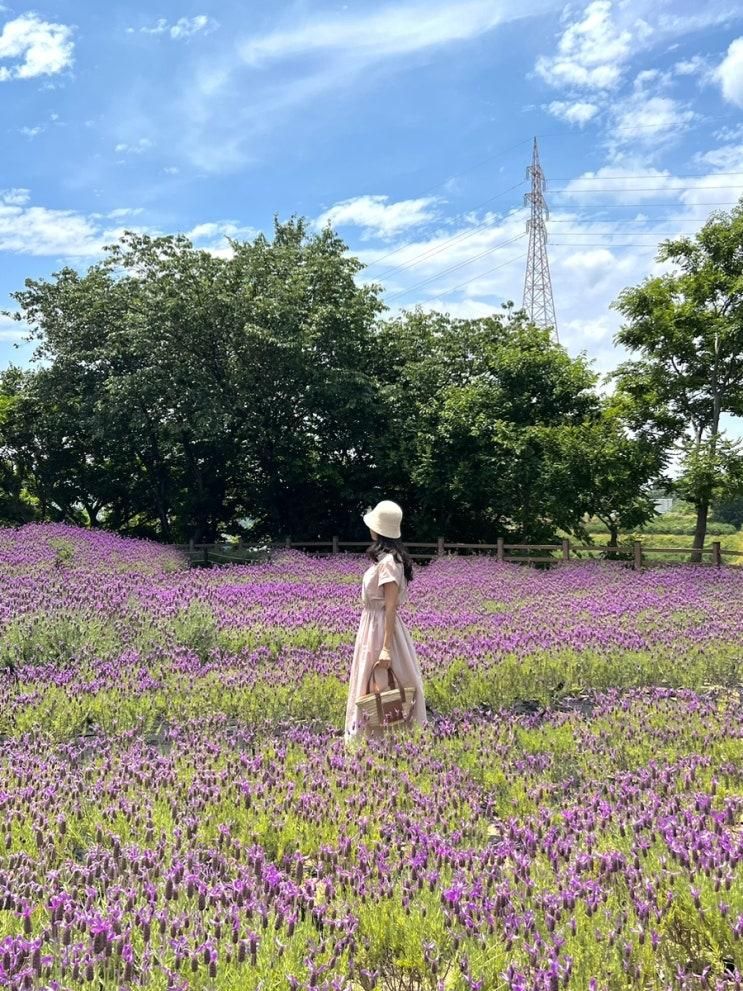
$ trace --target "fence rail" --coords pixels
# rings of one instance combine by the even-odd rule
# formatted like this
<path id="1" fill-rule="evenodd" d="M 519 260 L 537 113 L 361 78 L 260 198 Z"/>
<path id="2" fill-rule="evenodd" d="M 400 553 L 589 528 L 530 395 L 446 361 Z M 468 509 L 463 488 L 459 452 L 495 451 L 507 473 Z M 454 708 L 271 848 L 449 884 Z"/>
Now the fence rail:
<path id="1" fill-rule="evenodd" d="M 557 544 L 507 544 L 502 537 L 495 544 L 483 543 L 449 542 L 442 537 L 435 542 L 404 541 L 412 559 L 423 561 L 433 560 L 454 553 L 495 554 L 497 561 L 528 564 L 569 562 L 586 554 L 605 554 L 613 550 L 607 545 L 585 544 L 572 544 L 568 538 Z M 215 543 L 198 543 L 191 541 L 187 544 L 173 545 L 186 554 L 192 564 L 199 566 L 224 563 L 248 563 L 259 559 L 260 555 L 240 542 L 235 544 Z M 311 553 L 332 555 L 367 547 L 369 541 L 343 541 L 335 536 L 328 540 L 293 541 L 289 536 L 282 542 L 271 545 L 273 549 L 287 548 L 308 549 Z M 646 554 L 693 555 L 695 550 L 690 547 L 649 547 L 638 540 L 632 542 L 632 567 L 639 571 L 647 562 Z M 723 549 L 720 541 L 716 541 L 697 551 L 702 559 L 709 558 L 712 565 L 720 567 L 726 558 L 743 557 L 743 551 Z M 618 555 L 624 552 L 626 561 L 626 546 L 616 549 Z M 534 554 L 545 551 L 553 552 L 548 554 Z M 518 551 L 522 553 L 512 554 L 507 551 Z"/>

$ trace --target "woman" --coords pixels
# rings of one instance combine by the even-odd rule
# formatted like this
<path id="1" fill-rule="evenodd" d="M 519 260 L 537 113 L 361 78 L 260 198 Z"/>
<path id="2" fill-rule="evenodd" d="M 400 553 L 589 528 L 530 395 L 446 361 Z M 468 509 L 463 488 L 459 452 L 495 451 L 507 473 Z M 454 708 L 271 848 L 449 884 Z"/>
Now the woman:
<path id="1" fill-rule="evenodd" d="M 423 725 L 427 720 L 421 671 L 411 637 L 398 614 L 398 606 L 407 601 L 407 587 L 413 576 L 412 562 L 400 539 L 401 508 L 394 502 L 384 500 L 362 518 L 370 530 L 372 544 L 366 553 L 373 562 L 364 574 L 362 584 L 362 614 L 356 640 L 351 670 L 345 729 L 346 740 L 362 735 L 379 736 L 385 731 L 359 725 L 356 701 L 369 692 L 370 675 L 377 663 L 382 669 L 382 674 L 391 667 L 397 681 L 402 686 L 415 685 L 416 697 L 410 721 Z"/>

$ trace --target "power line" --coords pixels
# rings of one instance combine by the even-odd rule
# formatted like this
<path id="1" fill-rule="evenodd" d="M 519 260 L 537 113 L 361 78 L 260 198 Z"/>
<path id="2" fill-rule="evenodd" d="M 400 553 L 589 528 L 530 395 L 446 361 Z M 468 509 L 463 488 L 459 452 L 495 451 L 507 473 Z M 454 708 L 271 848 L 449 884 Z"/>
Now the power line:
<path id="1" fill-rule="evenodd" d="M 697 119 L 688 121 L 687 125 L 698 127 L 715 120 L 730 120 L 738 122 L 738 115 L 734 113 L 713 115 L 711 114 L 705 114 Z M 634 132 L 638 130 L 651 130 L 658 131 L 658 123 L 642 125 L 633 123 L 632 125 L 622 126 L 619 127 L 610 125 L 612 133 L 629 131 Z M 603 123 L 605 127 L 607 122 L 603 112 L 598 114 L 587 123 L 592 123 L 594 120 L 597 125 Z M 562 131 L 555 131 L 537 135 L 540 140 L 544 137 L 548 137 L 557 136 L 564 137 L 566 132 Z"/>
<path id="2" fill-rule="evenodd" d="M 447 249 L 453 243 L 465 240 L 486 228 L 494 226 L 493 222 L 488 220 L 458 234 L 439 242 L 436 246 L 413 257 L 403 264 L 389 267 L 376 277 L 380 279 L 393 272 L 407 270 L 414 267 L 420 262 L 436 255 Z M 666 219 L 673 219 L 678 223 L 697 224 L 707 219 L 707 215 L 696 218 L 691 217 L 687 218 L 670 215 L 665 218 L 655 218 L 655 222 Z M 576 223 L 576 217 L 550 219 L 550 224 Z M 648 223 L 647 219 L 637 218 L 627 218 L 616 222 L 638 224 Z M 647 234 L 663 236 L 666 232 L 648 231 Z M 586 223 L 596 223 L 601 221 L 598 217 L 594 222 L 587 219 Z M 560 231 L 561 236 L 572 232 Z M 596 231 L 589 231 L 585 233 L 603 233 Z M 682 232 L 670 236 L 681 236 Z M 667 206 L 667 204 L 657 204 L 661 206 Z"/>
<path id="3" fill-rule="evenodd" d="M 381 279 L 396 271 L 403 271 L 413 267 L 419 262 L 438 254 L 452 244 L 469 238 L 479 231 L 489 226 L 489 221 L 483 221 L 474 228 L 459 233 L 443 240 L 439 244 L 416 255 L 399 265 L 389 266 L 375 277 Z M 592 193 L 601 192 L 668 191 L 672 192 L 720 188 L 739 189 L 738 185 L 729 186 L 707 185 L 688 187 L 677 186 L 631 187 L 627 189 L 616 189 L 612 187 L 585 190 L 573 188 L 555 189 L 555 193 L 561 195 L 570 195 L 585 192 Z M 584 176 L 555 180 L 563 182 L 593 181 L 601 179 L 622 181 L 626 179 L 638 179 L 655 178 L 663 180 L 696 177 L 702 178 L 735 175 L 743 176 L 743 172 L 721 172 L 709 174 L 681 174 L 674 176 L 666 176 L 655 173 L 613 177 L 609 176 Z M 523 185 L 523 180 L 501 191 L 454 217 L 450 222 L 465 218 L 467 214 L 477 211 L 502 196 Z M 367 265 L 364 271 L 370 271 L 386 259 L 393 256 L 417 241 L 412 237 Z M 441 185 L 476 168 L 481 164 L 485 164 L 526 143 L 522 140 L 470 168 L 448 178 Z M 418 196 L 425 195 L 425 191 Z"/>
<path id="4" fill-rule="evenodd" d="M 413 198 L 418 200 L 433 190 L 445 185 L 449 182 L 473 171 L 485 164 L 489 164 L 505 155 L 509 152 L 528 143 L 531 139 L 527 138 L 503 149 L 493 155 L 458 173 L 451 175 L 444 180 L 426 189 Z M 381 256 L 367 266 L 367 270 L 379 264 L 384 259 L 397 253 L 405 247 L 415 242 L 415 238 L 410 240 Z M 488 203 L 522 185 L 526 180 L 522 180 L 513 186 L 494 195 L 468 211 L 480 209 Z"/>
<path id="5" fill-rule="evenodd" d="M 655 237 L 681 237 L 688 236 L 695 232 L 683 231 L 679 232 L 653 231 L 629 231 L 625 232 L 620 230 L 608 231 L 593 230 L 581 231 L 567 231 L 561 230 L 558 235 L 559 237 L 570 236 L 630 236 L 634 237 L 638 236 Z"/>
<path id="6" fill-rule="evenodd" d="M 591 204 L 589 208 L 591 211 L 602 210 L 642 209 L 662 207 L 666 208 L 670 205 L 668 201 L 663 202 L 653 203 L 646 202 L 632 203 Z M 728 207 L 736 206 L 737 201 L 729 203 L 727 202 L 708 202 L 693 205 L 701 207 L 717 206 Z M 577 206 L 572 210 L 577 213 L 578 207 Z M 569 209 L 566 205 L 565 209 Z"/>
<path id="7" fill-rule="evenodd" d="M 484 229 L 495 225 L 490 221 L 484 221 L 472 228 L 468 229 L 441 241 L 435 246 L 414 256 L 402 264 L 388 267 L 375 277 L 381 279 L 394 272 L 407 270 L 414 267 L 419 263 L 442 252 L 454 243 L 468 239 Z M 595 205 L 590 209 L 624 209 L 639 208 L 647 206 L 662 206 L 667 207 L 669 203 L 657 204 L 617 204 Z M 469 209 L 466 213 L 472 213 L 494 199 L 523 185 L 522 181 L 490 198 L 479 205 Z M 405 247 L 415 242 L 414 238 L 381 257 L 387 257 L 400 251 Z M 692 223 L 705 220 L 707 216 L 698 218 L 679 218 L 679 222 Z M 568 218 L 551 220 L 550 223 L 574 222 Z M 364 268 L 367 272 L 383 259 L 378 259 Z M 703 205 L 714 206 L 732 206 L 736 204 L 713 203 Z M 716 188 L 739 188 L 735 187 L 713 187 Z M 642 223 L 641 219 L 633 222 Z M 597 192 L 600 190 L 592 190 L 589 192 Z M 463 215 L 452 219 L 460 219 Z"/>
<path id="8" fill-rule="evenodd" d="M 658 222 L 668 220 L 676 221 L 678 223 L 697 223 L 706 220 L 706 216 L 697 218 L 688 218 L 680 217 L 675 214 L 664 217 L 657 217 L 653 218 L 652 222 Z M 616 221 L 617 224 L 648 224 L 650 221 L 646 218 L 623 218 Z M 550 224 L 575 223 L 578 218 L 574 217 L 564 218 L 550 219 Z M 597 218 L 594 220 L 585 220 L 585 223 L 596 223 L 607 222 L 607 218 Z"/>
<path id="9" fill-rule="evenodd" d="M 412 257 L 413 258 L 402 264 L 389 267 L 382 272 L 378 274 L 377 278 L 382 278 L 391 272 L 408 269 L 417 263 L 417 259 L 424 259 L 443 250 L 450 244 L 459 240 L 463 240 L 471 236 L 481 229 L 490 225 L 491 221 L 484 221 L 475 227 L 443 240 L 438 247 L 433 248 Z M 462 214 L 452 218 L 452 222 L 463 218 L 466 213 L 471 213 L 481 208 L 501 196 L 523 185 L 526 180 L 522 180 L 502 192 L 498 193 Z M 414 243 L 415 239 L 410 239 L 393 252 L 388 253 L 383 258 L 402 250 L 407 245 Z M 367 266 L 367 270 L 377 264 L 378 260 Z"/>
<path id="10" fill-rule="evenodd" d="M 743 192 L 743 182 L 732 185 L 720 185 L 672 186 L 632 187 L 626 188 L 614 187 L 587 189 L 564 188 L 551 190 L 557 194 L 581 194 L 603 192 L 623 193 L 646 192 L 685 192 L 689 191 L 698 192 L 710 189 L 739 189 Z"/>
<path id="11" fill-rule="evenodd" d="M 392 273 L 399 271 L 406 271 L 446 250 L 455 243 L 464 241 L 485 229 L 496 226 L 492 221 L 488 220 L 482 222 L 474 227 L 437 243 L 434 247 L 416 255 L 403 264 L 389 267 L 377 275 L 376 279 L 382 279 Z M 706 220 L 706 216 L 698 218 L 681 218 L 673 216 L 665 218 L 657 218 L 655 220 L 674 219 L 679 223 L 696 224 Z M 550 219 L 550 224 L 576 223 L 576 217 L 557 219 Z M 643 219 L 631 218 L 616 222 L 639 224 L 649 222 Z M 664 236 L 665 232 L 648 231 L 647 235 L 655 235 Z M 592 230 L 584 233 L 599 234 L 603 232 Z M 561 231 L 560 236 L 573 232 Z M 670 236 L 681 236 L 683 232 Z M 633 234 L 640 234 L 643 232 L 633 232 Z M 597 218 L 593 223 L 600 222 Z M 585 223 L 592 223 L 588 219 Z M 368 266 L 364 271 L 368 271 Z"/>
<path id="12" fill-rule="evenodd" d="M 525 235 L 521 234 L 507 240 L 491 246 L 479 253 L 444 269 L 430 277 L 390 296 L 387 301 L 391 302 L 431 283 L 448 274 L 476 261 L 498 249 L 516 241 Z M 599 236 L 607 238 L 644 236 L 653 238 L 686 236 L 690 232 L 663 232 L 653 231 L 643 232 L 637 231 L 625 232 L 619 231 L 603 232 L 591 230 L 592 231 L 561 231 L 558 236 L 562 237 L 569 236 L 578 237 Z M 601 242 L 567 242 L 551 241 L 554 246 L 570 246 L 574 248 L 593 247 L 609 247 L 613 248 L 636 247 L 656 247 L 651 241 L 621 244 Z M 457 289 L 447 289 L 443 295 L 448 294 Z"/>
<path id="13" fill-rule="evenodd" d="M 501 149 L 492 155 L 465 169 L 449 176 L 445 179 L 429 187 L 421 193 L 416 198 L 423 196 L 435 189 L 445 185 L 453 180 L 471 172 L 502 157 L 510 151 L 514 150 L 530 142 L 532 138 L 527 138 Z"/>
<path id="14" fill-rule="evenodd" d="M 472 278 L 456 286 L 441 292 L 434 296 L 427 299 L 425 303 L 429 303 L 455 292 L 457 292 L 476 281 L 492 273 L 493 272 L 520 261 L 526 258 L 528 254 L 528 251 L 518 256 L 509 259 L 497 265 L 485 270 Z"/>
<path id="15" fill-rule="evenodd" d="M 619 175 L 615 176 L 607 175 L 584 176 L 567 178 L 555 178 L 552 182 L 594 181 L 615 179 L 618 181 L 622 181 L 626 179 L 663 179 L 686 178 L 712 178 L 743 175 L 743 171 L 732 171 L 726 172 L 669 175 L 661 173 L 649 173 L 630 175 Z"/>
<path id="16" fill-rule="evenodd" d="M 631 242 L 619 244 L 614 243 L 608 244 L 604 242 L 567 242 L 551 241 L 552 247 L 563 247 L 568 246 L 574 249 L 578 248 L 581 249 L 587 247 L 601 247 L 613 250 L 632 247 L 637 248 L 653 248 L 658 247 L 651 242 L 643 242 L 635 243 Z"/>
<path id="17" fill-rule="evenodd" d="M 712 184 L 687 186 L 667 184 L 683 178 L 713 179 L 728 176 L 743 176 L 743 172 L 720 172 L 700 174 L 659 175 L 655 173 L 635 174 L 624 176 L 579 176 L 555 181 L 569 183 L 576 183 L 603 180 L 621 182 L 628 180 L 656 179 L 664 184 L 647 187 L 606 187 L 582 188 L 574 186 L 553 190 L 563 198 L 588 193 L 630 194 L 634 192 L 676 193 L 697 192 L 714 189 L 741 189 L 743 184 L 729 185 Z M 383 278 L 397 271 L 406 271 L 486 229 L 496 225 L 490 220 L 484 220 L 472 227 L 439 241 L 398 265 L 387 266 L 377 277 Z M 391 302 L 473 262 L 518 239 L 520 235 L 504 242 L 500 242 L 461 262 L 447 267 L 434 275 L 390 296 Z M 626 233 L 616 229 L 606 232 L 593 230 L 585 231 L 560 231 L 558 236 L 577 237 L 599 236 L 612 238 L 621 236 L 662 237 L 684 235 L 653 231 L 634 231 Z M 594 204 L 589 208 L 593 211 L 608 209 L 617 210 L 668 208 L 669 201 L 658 202 Z M 526 140 L 514 144 L 425 190 L 420 196 L 478 168 L 525 144 Z M 450 224 L 466 217 L 523 185 L 523 180 L 490 197 L 451 219 Z M 378 258 L 365 267 L 365 272 L 374 269 L 385 259 L 393 256 L 416 242 L 417 238 L 411 238 Z M 733 206 L 733 203 L 694 203 L 698 208 L 716 206 Z M 694 223 L 697 218 L 676 218 L 676 223 Z M 575 218 L 565 218 L 552 221 L 556 223 L 575 223 Z M 621 222 L 641 223 L 644 221 L 624 218 Z M 542 136 L 549 137 L 562 132 L 552 132 Z M 615 247 L 630 247 L 630 244 L 613 245 Z M 582 247 L 587 242 L 578 242 Z M 552 242 L 561 247 L 560 242 Z M 518 211 L 512 210 L 510 216 Z"/>
<path id="18" fill-rule="evenodd" d="M 388 300 L 390 302 L 415 290 L 433 282 L 444 275 L 461 268 L 491 253 L 498 248 L 504 247 L 526 236 L 524 232 L 507 240 L 491 246 L 484 251 L 461 262 L 444 269 L 432 276 L 404 290 L 399 291 L 390 296 Z"/>

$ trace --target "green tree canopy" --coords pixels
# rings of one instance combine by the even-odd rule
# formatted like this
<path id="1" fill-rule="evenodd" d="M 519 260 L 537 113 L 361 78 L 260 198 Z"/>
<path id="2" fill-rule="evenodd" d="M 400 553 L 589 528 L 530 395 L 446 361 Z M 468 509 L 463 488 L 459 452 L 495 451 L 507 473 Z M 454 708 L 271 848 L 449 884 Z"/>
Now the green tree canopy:
<path id="1" fill-rule="evenodd" d="M 676 446 L 683 460 L 679 491 L 695 506 L 697 517 L 694 540 L 695 560 L 700 559 L 711 501 L 733 494 L 740 488 L 740 454 L 735 445 L 725 441 L 720 424 L 723 412 L 743 416 L 743 202 L 728 213 L 714 213 L 695 237 L 666 241 L 659 251 L 659 261 L 669 263 L 669 270 L 621 293 L 615 305 L 626 320 L 615 340 L 639 356 L 621 364 L 615 374 L 617 386 L 632 405 L 634 425 L 638 432 Z"/>
<path id="2" fill-rule="evenodd" d="M 583 515 L 603 505 L 608 514 L 624 519 L 631 504 L 648 511 L 641 489 L 659 463 L 636 452 L 637 443 L 622 437 L 617 421 L 607 422 L 595 388 L 596 377 L 582 355 L 573 360 L 546 332 L 528 323 L 522 315 L 506 311 L 502 316 L 466 321 L 417 309 L 385 324 L 380 335 L 385 362 L 377 369 L 390 414 L 381 456 L 384 479 L 407 505 L 414 507 L 414 532 L 432 537 L 442 532 L 471 540 L 491 540 L 506 534 L 517 540 L 541 542 L 555 539 L 557 528 L 583 535 Z M 621 491 L 612 492 L 614 462 L 621 481 Z M 603 448 L 610 435 L 614 446 Z"/>
<path id="3" fill-rule="evenodd" d="M 38 344 L 36 357 L 44 365 L 26 381 L 14 445 L 19 460 L 26 458 L 45 511 L 68 520 L 84 508 L 90 521 L 127 529 L 149 529 L 163 539 L 212 539 L 220 529 L 247 515 L 277 534 L 340 526 L 357 513 L 367 490 L 371 439 L 380 410 L 367 368 L 374 345 L 374 321 L 381 308 L 376 289 L 355 284 L 360 266 L 330 229 L 311 236 L 300 219 L 276 225 L 272 241 L 261 235 L 251 243 L 233 243 L 229 259 L 195 249 L 186 238 L 127 234 L 83 275 L 67 267 L 49 280 L 28 280 L 25 289 L 15 294 L 20 317 L 32 326 Z M 40 462 L 54 451 L 48 479 Z"/>
<path id="4" fill-rule="evenodd" d="M 331 229 L 311 233 L 303 220 L 293 219 L 248 242 L 233 241 L 226 257 L 195 249 L 188 239 L 128 233 L 85 273 L 66 267 L 49 279 L 29 280 L 14 298 L 37 343 L 34 368 L 7 370 L 0 379 L 0 421 L 8 518 L 22 518 L 32 505 L 43 519 L 69 520 L 172 540 L 213 540 L 222 530 L 237 532 L 247 516 L 261 535 L 314 539 L 335 533 L 362 538 L 361 511 L 379 497 L 397 498 L 405 508 L 407 535 L 423 540 L 438 536 L 492 542 L 499 536 L 540 543 L 554 540 L 559 529 L 585 537 L 584 514 L 597 514 L 613 532 L 642 523 L 653 511 L 646 484 L 663 470 L 662 448 L 668 432 L 679 429 L 680 412 L 651 403 L 655 417 L 649 430 L 639 416 L 640 400 L 620 391 L 611 404 L 601 400 L 585 354 L 572 358 L 544 332 L 507 306 L 500 316 L 468 321 L 418 309 L 384 321 L 378 286 L 359 284 L 360 263 Z"/>

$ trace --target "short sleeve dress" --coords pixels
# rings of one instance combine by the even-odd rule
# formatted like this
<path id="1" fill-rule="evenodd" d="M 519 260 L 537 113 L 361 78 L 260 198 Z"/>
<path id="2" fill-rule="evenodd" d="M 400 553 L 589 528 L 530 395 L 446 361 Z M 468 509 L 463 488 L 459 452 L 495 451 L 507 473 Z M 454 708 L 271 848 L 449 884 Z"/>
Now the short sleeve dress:
<path id="1" fill-rule="evenodd" d="M 345 737 L 350 739 L 360 735 L 374 736 L 376 730 L 357 725 L 356 700 L 366 694 L 369 678 L 383 645 L 385 615 L 384 584 L 391 581 L 397 582 L 399 589 L 398 605 L 402 606 L 407 600 L 407 584 L 402 563 L 396 560 L 392 553 L 384 555 L 364 572 L 361 595 L 362 613 L 356 638 L 351 671 L 345 726 Z M 398 611 L 390 650 L 392 669 L 400 684 L 416 686 L 416 700 L 411 718 L 412 723 L 425 724 L 427 720 L 422 676 L 413 641 Z"/>

